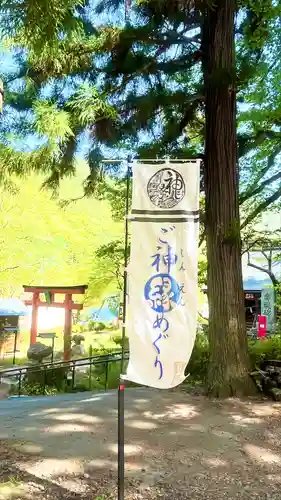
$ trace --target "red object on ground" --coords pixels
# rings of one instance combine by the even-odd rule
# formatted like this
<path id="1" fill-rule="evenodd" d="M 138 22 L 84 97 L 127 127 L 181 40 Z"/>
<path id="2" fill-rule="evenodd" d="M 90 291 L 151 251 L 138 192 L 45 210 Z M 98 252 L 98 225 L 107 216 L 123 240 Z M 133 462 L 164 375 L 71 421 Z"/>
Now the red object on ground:
<path id="1" fill-rule="evenodd" d="M 263 338 L 266 336 L 267 328 L 267 316 L 263 315 L 258 315 L 258 338 Z"/>

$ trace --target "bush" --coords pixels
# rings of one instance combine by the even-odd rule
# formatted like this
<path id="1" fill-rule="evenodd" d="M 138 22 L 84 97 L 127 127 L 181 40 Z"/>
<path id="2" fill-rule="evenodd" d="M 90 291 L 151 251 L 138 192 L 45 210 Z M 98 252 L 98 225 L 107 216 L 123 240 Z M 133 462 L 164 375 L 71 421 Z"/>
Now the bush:
<path id="1" fill-rule="evenodd" d="M 77 323 L 79 324 L 72 325 L 72 335 L 74 334 L 85 333 L 83 332 L 88 330 L 87 329 L 85 325 L 81 324 Z"/>
<path id="2" fill-rule="evenodd" d="M 52 395 L 57 395 L 59 391 L 54 387 L 51 387 L 47 385 L 45 386 L 38 383 L 30 384 L 25 381 L 24 381 L 21 387 L 21 395 L 33 396 Z M 19 390 L 18 389 L 18 385 L 13 385 L 11 389 L 9 394 L 12 395 L 18 395 Z"/>
<path id="3" fill-rule="evenodd" d="M 68 367 L 62 366 L 56 367 L 52 369 L 44 369 L 44 365 L 42 365 L 37 368 L 33 367 L 27 369 L 26 375 L 24 381 L 27 385 L 32 387 L 37 386 L 44 388 L 44 386 L 48 386 L 54 388 L 58 391 L 60 391 L 64 389 Z"/>
<path id="4" fill-rule="evenodd" d="M 121 362 L 111 362 L 113 363 L 109 363 L 108 367 L 107 386 L 108 389 L 114 389 L 118 387 L 120 378 L 121 370 Z M 100 381 L 103 386 L 105 387 L 106 381 L 106 370 L 104 370 L 100 377 Z"/>
<path id="5" fill-rule="evenodd" d="M 82 392 L 91 390 L 92 391 L 103 391 L 106 389 L 114 389 L 118 387 L 120 376 L 121 363 L 120 362 L 112 363 L 108 364 L 108 371 L 106 375 L 106 364 L 100 364 L 92 367 L 91 377 L 89 369 L 86 373 L 76 373 L 74 384 L 73 388 L 71 383 L 65 388 L 65 392 Z"/>
<path id="6" fill-rule="evenodd" d="M 92 390 L 105 390 L 105 385 L 109 389 L 114 389 L 118 387 L 120 375 L 121 365 L 120 361 L 116 362 L 112 361 L 108 366 L 108 372 L 106 375 L 106 363 L 102 363 L 92 366 L 91 377 L 88 369 L 86 373 L 76 372 L 74 388 L 66 386 L 65 382 L 67 369 L 63 367 L 57 367 L 52 370 L 48 370 L 45 375 L 43 368 L 36 372 L 28 371 L 22 387 L 22 394 L 34 395 L 37 394 L 55 394 L 63 391 L 68 392 L 72 392 Z M 204 383 L 206 378 L 209 355 L 209 346 L 207 332 L 200 330 L 197 335 L 191 358 L 185 372 L 190 375 L 187 382 L 196 383 Z M 281 359 L 281 334 L 277 334 L 264 340 L 249 340 L 250 369 L 252 370 L 264 360 L 275 359 Z M 120 335 L 112 336 L 110 347 L 100 347 L 93 350 L 93 354 L 110 354 L 120 350 L 122 340 Z M 14 388 L 13 393 L 17 393 L 17 388 Z M 128 345 L 128 339 L 126 339 L 126 349 Z M 136 384 L 128 383 L 129 387 Z M 111 346 L 115 344 L 115 348 Z"/>
<path id="7" fill-rule="evenodd" d="M 117 335 L 112 335 L 111 338 L 114 343 L 121 348 L 122 348 L 123 339 L 121 334 L 115 334 Z M 125 350 L 129 350 L 129 340 L 126 336 L 125 338 L 125 343 L 124 341 L 125 349 Z"/>
<path id="8" fill-rule="evenodd" d="M 201 330 L 197 332 L 195 343 L 190 360 L 186 369 L 186 374 L 190 374 L 189 381 L 200 381 L 205 382 L 206 377 L 207 373 L 207 369 L 209 356 L 209 344 L 207 334 Z"/>
<path id="9" fill-rule="evenodd" d="M 97 331 L 95 332 L 100 332 L 106 329 L 106 325 L 104 323 L 100 322 L 94 322 L 93 330 Z"/>
<path id="10" fill-rule="evenodd" d="M 90 348 L 89 351 L 89 357 L 90 355 L 91 354 L 94 356 L 99 355 L 113 354 L 120 351 L 120 349 L 118 346 L 114 345 L 114 346 L 107 347 L 105 346 L 101 346 L 92 348 L 92 350 L 90 354 Z"/>
<path id="11" fill-rule="evenodd" d="M 259 365 L 261 361 L 266 360 L 274 359 L 276 360 L 281 359 L 281 334 L 277 334 L 271 337 L 261 340 L 249 341 L 249 350 L 251 366 L 252 371 L 257 365 Z"/>
<path id="12" fill-rule="evenodd" d="M 197 335 L 193 351 L 188 365 L 186 371 L 190 376 L 189 380 L 205 382 L 207 371 L 209 355 L 209 347 L 207 335 L 206 333 L 199 331 Z M 263 340 L 248 340 L 249 347 L 250 365 L 250 369 L 253 370 L 264 360 L 277 359 L 275 360 L 281 359 L 281 334 L 277 334 Z"/>
<path id="13" fill-rule="evenodd" d="M 96 322 L 92 320 L 89 320 L 87 323 L 87 331 L 95 331 L 95 328 Z"/>

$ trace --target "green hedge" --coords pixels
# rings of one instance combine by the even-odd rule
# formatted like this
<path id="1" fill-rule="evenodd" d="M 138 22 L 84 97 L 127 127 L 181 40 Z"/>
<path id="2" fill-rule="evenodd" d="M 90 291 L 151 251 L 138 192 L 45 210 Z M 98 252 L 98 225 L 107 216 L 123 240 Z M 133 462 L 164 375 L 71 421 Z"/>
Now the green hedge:
<path id="1" fill-rule="evenodd" d="M 99 364 L 92 367 L 91 382 L 89 379 L 89 371 L 84 374 L 77 373 L 75 380 L 75 386 L 73 389 L 69 387 L 65 386 L 65 372 L 63 367 L 59 367 L 48 373 L 47 378 L 43 370 L 33 374 L 30 370 L 25 378 L 22 390 L 22 394 L 54 394 L 58 392 L 80 391 L 87 390 L 104 390 L 106 379 L 106 364 Z M 206 378 L 209 354 L 209 347 L 207 334 L 203 332 L 198 332 L 191 358 L 186 371 L 190 376 L 187 382 L 196 383 L 204 383 Z M 269 359 L 281 359 L 281 334 L 277 334 L 272 337 L 264 340 L 249 340 L 249 352 L 252 371 L 262 360 Z M 120 362 L 113 362 L 108 366 L 107 383 L 107 389 L 115 389 L 118 385 L 121 366 Z M 96 349 L 100 355 L 114 351 L 114 349 Z M 113 339 L 116 347 L 120 349 L 120 335 Z M 44 381 L 46 383 L 45 392 L 43 386 Z M 126 348 L 128 347 L 127 340 L 126 341 Z M 16 393 L 16 388 L 12 392 Z"/>
<path id="2" fill-rule="evenodd" d="M 256 365 L 257 365 L 263 360 L 277 359 L 281 359 L 281 334 L 277 334 L 267 339 L 254 341 L 249 341 L 249 351 L 251 363 L 251 368 L 254 369 Z"/>
<path id="3" fill-rule="evenodd" d="M 199 381 L 205 381 L 207 370 L 209 355 L 209 346 L 208 339 L 206 334 L 202 332 L 198 332 L 192 354 L 188 365 L 186 371 L 190 376 L 188 380 Z"/>
<path id="4" fill-rule="evenodd" d="M 253 370 L 262 360 L 281 359 L 281 334 L 277 334 L 264 340 L 249 340 L 248 345 L 249 345 L 250 369 Z M 209 354 L 209 348 L 207 336 L 206 334 L 199 332 L 197 336 L 194 348 L 186 372 L 190 374 L 190 379 L 196 381 L 200 381 L 204 382 L 206 378 Z"/>

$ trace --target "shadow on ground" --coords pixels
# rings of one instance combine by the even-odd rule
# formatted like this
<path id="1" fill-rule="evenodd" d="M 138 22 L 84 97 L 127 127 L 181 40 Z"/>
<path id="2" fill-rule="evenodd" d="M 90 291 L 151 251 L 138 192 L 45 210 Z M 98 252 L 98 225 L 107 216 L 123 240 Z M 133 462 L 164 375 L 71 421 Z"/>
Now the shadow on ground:
<path id="1" fill-rule="evenodd" d="M 281 405 L 267 401 L 251 400 L 229 400 L 225 402 L 211 401 L 199 396 L 193 396 L 181 391 L 157 391 L 146 389 L 128 389 L 126 393 L 126 474 L 127 500 L 140 499 L 205 499 L 262 499 L 281 500 Z M 79 499 L 95 500 L 99 495 L 105 495 L 104 499 L 116 498 L 117 436 L 117 403 L 116 392 L 102 394 L 83 394 L 64 397 L 4 402 L 0 406 L 0 438 L 3 444 L 2 448 L 0 500 L 33 498 L 38 500 Z"/>

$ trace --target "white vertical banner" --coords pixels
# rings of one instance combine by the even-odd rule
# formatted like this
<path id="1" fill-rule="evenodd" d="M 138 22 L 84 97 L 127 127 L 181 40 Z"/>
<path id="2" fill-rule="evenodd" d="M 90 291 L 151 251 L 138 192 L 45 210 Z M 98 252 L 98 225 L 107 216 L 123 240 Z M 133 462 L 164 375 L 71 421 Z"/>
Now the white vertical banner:
<path id="1" fill-rule="evenodd" d="M 131 254 L 128 272 L 128 303 L 127 328 L 130 349 L 129 364 L 124 378 L 139 384 L 164 389 L 175 387 L 185 380 L 185 369 L 191 355 L 196 335 L 197 309 L 197 276 L 198 254 L 199 206 L 200 160 L 173 163 L 166 161 L 161 164 L 133 163 L 133 183 L 131 237 Z"/>

